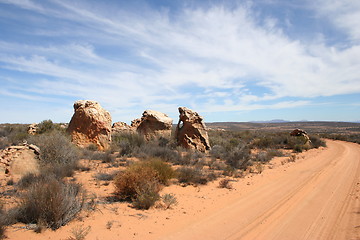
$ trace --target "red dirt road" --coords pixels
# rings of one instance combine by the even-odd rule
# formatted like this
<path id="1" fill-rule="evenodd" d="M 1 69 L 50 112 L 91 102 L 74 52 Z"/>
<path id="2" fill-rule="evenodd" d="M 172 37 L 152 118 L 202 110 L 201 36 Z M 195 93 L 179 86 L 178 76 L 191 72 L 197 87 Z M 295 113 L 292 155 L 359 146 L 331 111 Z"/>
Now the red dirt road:
<path id="1" fill-rule="evenodd" d="M 248 194 L 241 196 L 226 206 L 199 220 L 172 234 L 165 236 L 164 239 L 260 239 L 269 240 L 274 239 L 278 240 L 313 239 L 360 240 L 360 145 L 356 144 L 337 141 L 327 141 L 328 148 L 315 156 L 310 155 L 288 168 L 286 172 L 279 173 L 276 178 L 272 178 L 264 184 L 253 189 Z"/>

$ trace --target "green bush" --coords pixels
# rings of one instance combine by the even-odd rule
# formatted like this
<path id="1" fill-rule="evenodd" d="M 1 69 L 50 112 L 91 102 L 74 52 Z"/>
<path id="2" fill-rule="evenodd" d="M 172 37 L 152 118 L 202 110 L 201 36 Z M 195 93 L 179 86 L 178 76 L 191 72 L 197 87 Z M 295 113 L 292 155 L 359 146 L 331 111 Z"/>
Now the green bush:
<path id="1" fill-rule="evenodd" d="M 53 122 L 51 121 L 53 120 L 44 120 L 38 124 L 37 127 L 38 128 L 37 132 L 38 134 L 42 134 L 46 132 L 50 132 L 54 130 L 55 130 L 55 126 Z"/>
<path id="2" fill-rule="evenodd" d="M 48 227 L 54 230 L 62 226 L 63 226 L 75 217 L 83 207 L 85 199 L 85 194 L 82 190 L 81 186 L 77 184 L 67 183 L 55 178 L 45 178 L 47 179 L 42 179 L 32 184 L 22 196 L 18 207 L 17 208 L 18 215 L 17 216 L 17 220 L 21 222 L 27 223 L 44 224 Z"/>
<path id="3" fill-rule="evenodd" d="M 168 185 L 169 180 L 175 177 L 176 176 L 175 172 L 171 166 L 167 163 L 158 158 L 151 158 L 146 161 L 139 164 L 143 164 L 147 166 L 148 166 L 156 171 L 158 175 L 158 179 L 161 184 Z"/>

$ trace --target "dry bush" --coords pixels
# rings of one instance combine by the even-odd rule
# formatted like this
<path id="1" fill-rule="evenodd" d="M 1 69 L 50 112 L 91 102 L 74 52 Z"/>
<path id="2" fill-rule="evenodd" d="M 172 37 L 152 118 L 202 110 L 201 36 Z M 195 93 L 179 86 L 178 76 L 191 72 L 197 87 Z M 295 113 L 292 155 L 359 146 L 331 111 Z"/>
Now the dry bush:
<path id="1" fill-rule="evenodd" d="M 140 188 L 145 185 L 149 182 L 158 181 L 158 173 L 152 168 L 143 164 L 133 164 L 129 168 L 122 172 L 118 173 L 114 180 L 116 194 L 120 199 L 127 200 L 133 200 L 135 199 Z"/>
<path id="2" fill-rule="evenodd" d="M 71 142 L 69 137 L 57 131 L 52 131 L 54 132 L 33 136 L 28 140 L 39 147 L 41 151 L 40 155 L 42 170 L 46 172 L 52 172 L 59 177 L 72 176 L 74 170 L 78 169 L 78 161 L 80 156 L 78 151 L 74 145 Z"/>
<path id="3" fill-rule="evenodd" d="M 95 179 L 102 181 L 109 181 L 113 180 L 116 174 L 117 173 L 108 173 L 98 172 L 100 173 L 96 173 L 94 176 Z"/>
<path id="4" fill-rule="evenodd" d="M 17 145 L 23 142 L 27 139 L 29 135 L 28 135 L 27 131 L 28 125 L 24 124 L 6 124 L 0 126 L 0 136 L 1 142 L 0 140 L 0 145 L 3 149 L 11 145 Z"/>
<path id="5" fill-rule="evenodd" d="M 159 190 L 159 182 L 155 179 L 144 183 L 143 185 L 139 186 L 136 187 L 136 196 L 132 199 L 132 203 L 135 208 L 140 209 L 148 209 L 155 204 L 156 201 L 160 199 Z"/>
<path id="6" fill-rule="evenodd" d="M 336 140 L 338 140 L 352 142 L 360 144 L 360 134 L 357 133 L 353 134 L 334 134 L 324 133 L 320 135 L 322 138 L 326 138 Z"/>
<path id="7" fill-rule="evenodd" d="M 119 152 L 120 156 L 132 156 L 136 153 L 137 153 L 139 148 L 146 143 L 144 138 L 140 135 L 137 133 L 117 133 L 112 135 L 112 141 L 111 148 L 113 152 Z"/>
<path id="8" fill-rule="evenodd" d="M 242 143 L 236 147 L 231 150 L 228 154 L 224 156 L 224 158 L 227 164 L 232 167 L 238 169 L 245 169 L 252 164 L 250 160 L 250 150 L 246 144 Z"/>
<path id="9" fill-rule="evenodd" d="M 39 224 L 41 223 L 54 230 L 66 224 L 76 216 L 83 207 L 85 199 L 85 194 L 80 185 L 76 184 L 69 184 L 55 178 L 40 179 L 31 185 L 28 189 L 22 196 L 18 207 L 16 208 L 18 213 L 17 216 L 17 220 L 26 223 L 34 223 Z"/>
<path id="10" fill-rule="evenodd" d="M 4 239 L 6 237 L 5 234 L 6 223 L 5 216 L 5 211 L 3 209 L 3 205 L 0 201 L 0 239 Z"/>
<path id="11" fill-rule="evenodd" d="M 179 167 L 181 168 L 177 169 L 177 177 L 180 183 L 193 184 L 206 184 L 208 181 L 214 179 L 210 176 L 209 176 L 202 171 L 201 169 L 189 167 Z"/>
<path id="12" fill-rule="evenodd" d="M 66 240 L 84 240 L 89 233 L 91 229 L 91 226 L 85 227 L 83 225 L 79 225 L 71 229 L 71 232 L 73 236 L 70 237 Z"/>
<path id="13" fill-rule="evenodd" d="M 311 145 L 313 148 L 326 147 L 326 145 L 325 141 L 322 140 L 319 136 L 313 135 L 309 135 L 310 141 L 311 141 Z"/>
<path id="14" fill-rule="evenodd" d="M 182 160 L 181 156 L 180 156 L 179 152 L 167 146 L 162 146 L 157 143 L 148 142 L 140 147 L 136 156 L 140 158 L 159 158 L 164 161 L 169 162 L 176 164 L 181 164 Z"/>
<path id="15" fill-rule="evenodd" d="M 172 207 L 173 206 L 178 204 L 177 200 L 174 194 L 164 194 L 161 198 L 163 203 L 164 209 L 168 209 Z"/>
<path id="16" fill-rule="evenodd" d="M 230 183 L 230 179 L 226 179 L 228 178 L 224 179 L 221 179 L 219 182 L 219 188 L 233 189 L 232 188 L 232 184 Z"/>

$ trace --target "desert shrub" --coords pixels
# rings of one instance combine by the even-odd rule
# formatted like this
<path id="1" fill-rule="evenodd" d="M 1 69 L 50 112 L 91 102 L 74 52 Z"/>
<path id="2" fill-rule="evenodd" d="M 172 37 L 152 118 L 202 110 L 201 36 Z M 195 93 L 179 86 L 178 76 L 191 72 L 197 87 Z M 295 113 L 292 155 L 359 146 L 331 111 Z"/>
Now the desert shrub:
<path id="1" fill-rule="evenodd" d="M 125 133 L 117 133 L 112 135 L 112 141 L 111 148 L 113 152 L 118 151 L 121 157 L 122 156 L 131 156 L 138 151 L 139 147 L 140 147 L 145 144 L 145 140 L 142 136 L 137 133 L 129 133 L 123 132 Z"/>
<path id="2" fill-rule="evenodd" d="M 90 233 L 91 227 L 91 226 L 84 227 L 83 225 L 79 225 L 71 229 L 71 232 L 73 236 L 71 236 L 65 240 L 85 240 L 87 235 Z"/>
<path id="3" fill-rule="evenodd" d="M 5 234 L 6 223 L 5 216 L 5 211 L 3 209 L 3 205 L 0 201 L 0 239 L 4 239 L 6 237 Z"/>
<path id="4" fill-rule="evenodd" d="M 301 153 L 304 149 L 305 151 L 304 146 L 305 145 L 300 144 L 296 144 L 295 146 L 294 144 L 293 151 L 296 152 Z"/>
<path id="5" fill-rule="evenodd" d="M 132 202 L 133 206 L 138 209 L 148 209 L 155 204 L 156 201 L 160 199 L 159 190 L 159 182 L 155 179 L 152 180 L 144 183 L 140 186 L 136 186 L 136 195 L 133 197 Z"/>
<path id="6" fill-rule="evenodd" d="M 141 187 L 145 185 L 147 182 L 158 181 L 158 173 L 152 168 L 143 164 L 134 164 L 130 166 L 126 170 L 119 173 L 115 176 L 114 181 L 115 188 L 116 194 L 120 199 L 127 200 L 132 200 L 136 199 L 137 193 Z"/>
<path id="7" fill-rule="evenodd" d="M 177 200 L 174 194 L 172 194 L 166 193 L 168 194 L 164 194 L 161 198 L 163 203 L 164 208 L 167 209 L 171 208 L 173 206 L 178 204 Z"/>
<path id="8" fill-rule="evenodd" d="M 359 143 L 360 145 L 360 134 L 321 134 L 322 139 L 323 138 L 326 138 L 336 140 L 346 141 L 350 142 Z"/>
<path id="9" fill-rule="evenodd" d="M 326 147 L 326 145 L 325 141 L 324 141 L 318 136 L 314 135 L 310 135 L 309 137 L 311 142 L 311 145 L 313 148 Z"/>
<path id="10" fill-rule="evenodd" d="M 226 155 L 224 157 L 225 160 L 228 165 L 234 168 L 241 169 L 246 169 L 250 164 L 251 166 L 250 155 L 250 150 L 247 146 L 246 144 L 240 144 L 235 148 L 233 149 Z"/>
<path id="11" fill-rule="evenodd" d="M 0 137 L 0 149 L 4 149 L 10 146 L 11 145 L 7 137 Z"/>
<path id="12" fill-rule="evenodd" d="M 266 151 L 269 157 L 271 157 L 271 159 L 274 157 L 280 157 L 284 156 L 284 154 L 281 150 L 275 149 L 269 149 Z"/>
<path id="13" fill-rule="evenodd" d="M 149 143 L 143 145 L 138 149 L 138 153 L 136 155 L 137 157 L 142 158 L 159 158 L 167 162 L 171 162 L 172 163 L 177 164 L 181 163 L 181 157 L 179 153 L 177 151 L 165 146 L 165 147 L 149 142 Z"/>
<path id="14" fill-rule="evenodd" d="M 226 179 L 221 179 L 219 182 L 219 188 L 223 188 L 232 189 L 232 186 L 230 182 L 230 179 L 224 178 Z"/>
<path id="15" fill-rule="evenodd" d="M 116 174 L 112 173 L 106 173 L 98 172 L 100 173 L 96 173 L 94 176 L 95 179 L 102 181 L 109 181 L 113 180 Z"/>
<path id="16" fill-rule="evenodd" d="M 172 167 L 167 163 L 158 158 L 152 158 L 138 164 L 143 164 L 153 169 L 157 172 L 159 182 L 162 184 L 167 185 L 170 179 L 174 178 L 176 174 Z"/>
<path id="17" fill-rule="evenodd" d="M 38 128 L 37 132 L 38 134 L 42 134 L 46 132 L 50 132 L 54 130 L 55 129 L 55 125 L 54 124 L 52 121 L 53 120 L 44 120 L 38 124 L 37 127 Z"/>
<path id="18" fill-rule="evenodd" d="M 85 199 L 85 194 L 82 190 L 80 185 L 71 183 L 67 183 L 55 178 L 49 178 L 45 180 L 40 180 L 32 184 L 22 196 L 18 208 L 17 206 L 18 212 L 17 218 L 20 222 L 29 223 L 33 223 L 37 224 L 41 223 L 54 230 L 62 226 L 63 226 L 75 217 L 83 207 Z"/>
<path id="19" fill-rule="evenodd" d="M 91 160 L 101 160 L 103 164 L 104 163 L 113 163 L 115 160 L 115 156 L 108 150 L 104 152 L 100 151 L 92 151 L 85 149 L 82 154 L 83 154 L 84 157 Z"/>
<path id="20" fill-rule="evenodd" d="M 36 145 L 40 148 L 41 152 L 40 156 L 42 168 L 47 171 L 50 171 L 54 173 L 59 176 L 71 176 L 74 170 L 78 169 L 78 162 L 80 155 L 76 148 L 71 142 L 68 136 L 62 134 L 56 131 L 50 133 L 33 136 L 28 141 Z"/>
<path id="21" fill-rule="evenodd" d="M 179 167 L 181 168 L 177 169 L 177 177 L 180 183 L 193 184 L 206 184 L 209 180 L 206 174 L 202 172 L 202 170 L 197 168 L 187 167 Z"/>
<path id="22" fill-rule="evenodd" d="M 44 177 L 44 175 L 40 175 L 32 173 L 28 173 L 26 174 L 20 178 L 16 185 L 20 189 L 27 189 L 32 184 L 38 181 L 39 181 L 40 178 Z"/>
<path id="23" fill-rule="evenodd" d="M 264 168 L 263 164 L 260 162 L 256 162 L 255 165 L 255 169 L 257 173 L 261 174 L 263 172 Z"/>
<path id="24" fill-rule="evenodd" d="M 0 138 L 4 138 L 3 142 L 4 141 L 6 141 L 6 147 L 12 145 L 17 145 L 27 140 L 28 136 L 29 136 L 27 132 L 27 125 L 23 124 L 8 124 L 10 125 L 1 126 L 0 134 Z"/>
<path id="25" fill-rule="evenodd" d="M 210 151 L 210 155 L 214 158 L 217 159 L 221 159 L 224 154 L 226 151 L 224 147 L 220 145 L 214 145 Z"/>

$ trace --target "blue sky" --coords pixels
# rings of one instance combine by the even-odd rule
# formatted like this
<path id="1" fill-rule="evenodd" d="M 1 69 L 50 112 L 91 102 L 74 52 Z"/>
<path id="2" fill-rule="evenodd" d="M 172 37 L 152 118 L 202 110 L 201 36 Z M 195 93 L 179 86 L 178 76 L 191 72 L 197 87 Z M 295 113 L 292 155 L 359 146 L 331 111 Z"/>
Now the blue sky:
<path id="1" fill-rule="evenodd" d="M 348 0 L 307 0 L 199 1 L 162 0 L 106 1 L 50 0 L 46 1 L 18 0 L 0 0 L 0 102 L 1 106 L 0 123 L 30 123 L 50 119 L 56 122 L 69 122 L 73 113 L 72 105 L 76 100 L 87 99 L 96 100 L 111 113 L 113 121 L 130 121 L 141 116 L 143 110 L 152 109 L 166 113 L 177 122 L 179 106 L 186 106 L 199 112 L 207 122 L 224 121 L 245 121 L 278 119 L 297 120 L 360 121 L 360 1 Z"/>

